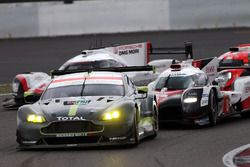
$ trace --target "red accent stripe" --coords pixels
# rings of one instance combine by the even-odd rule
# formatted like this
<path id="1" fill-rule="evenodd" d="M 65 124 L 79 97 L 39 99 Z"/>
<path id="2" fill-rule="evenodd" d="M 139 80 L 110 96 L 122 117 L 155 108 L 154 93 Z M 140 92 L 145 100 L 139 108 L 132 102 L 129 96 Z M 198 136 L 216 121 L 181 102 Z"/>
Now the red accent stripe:
<path id="1" fill-rule="evenodd" d="M 242 109 L 249 109 L 250 107 L 250 97 L 249 97 L 243 101 L 242 102 Z"/>
<path id="2" fill-rule="evenodd" d="M 92 79 L 90 80 L 95 79 L 108 80 L 121 80 L 121 77 L 88 77 L 85 79 L 89 80 Z"/>
<path id="3" fill-rule="evenodd" d="M 16 76 L 16 77 L 20 82 L 23 88 L 23 90 L 24 92 L 28 90 L 29 88 L 25 77 L 19 74 L 19 75 Z"/>
<path id="4" fill-rule="evenodd" d="M 250 44 L 242 44 L 238 45 L 238 47 L 245 47 L 250 46 Z"/>
<path id="5" fill-rule="evenodd" d="M 87 80 L 121 80 L 121 77 L 86 77 L 86 79 Z M 85 79 L 84 77 L 79 77 L 77 78 L 73 78 L 61 79 L 55 80 L 51 83 L 56 83 L 68 81 L 72 81 L 83 80 Z"/>
<path id="6" fill-rule="evenodd" d="M 72 81 L 83 80 L 86 78 L 82 77 L 77 77 L 79 78 L 73 78 L 61 79 L 55 80 L 51 83 L 57 83 L 67 81 Z"/>
<path id="7" fill-rule="evenodd" d="M 150 55 L 151 43 L 149 42 L 147 42 L 146 56 L 146 63 L 148 64 L 150 60 Z"/>
<path id="8" fill-rule="evenodd" d="M 201 68 L 201 62 L 202 64 L 201 60 L 196 60 L 192 61 L 192 66 L 199 68 Z"/>

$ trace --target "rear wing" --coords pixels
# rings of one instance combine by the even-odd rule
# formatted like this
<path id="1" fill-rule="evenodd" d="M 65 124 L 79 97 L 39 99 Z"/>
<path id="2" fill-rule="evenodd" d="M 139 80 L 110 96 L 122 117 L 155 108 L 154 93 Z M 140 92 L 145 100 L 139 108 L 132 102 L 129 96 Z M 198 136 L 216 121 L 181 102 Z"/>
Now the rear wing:
<path id="1" fill-rule="evenodd" d="M 170 68 L 171 64 L 174 64 L 181 61 L 174 59 L 170 59 L 166 56 L 171 55 L 183 55 L 185 56 L 185 60 L 189 59 L 193 59 L 193 52 L 192 43 L 190 42 L 186 42 L 185 44 L 184 42 L 184 47 L 153 47 L 151 43 L 148 43 L 148 51 L 149 55 L 163 55 L 167 57 L 167 58 L 155 60 L 149 62 L 148 65 L 151 65 L 155 67 L 155 72 L 159 74 L 166 70 L 166 69 Z"/>
<path id="2" fill-rule="evenodd" d="M 162 54 L 160 55 L 179 54 L 184 54 L 186 59 L 193 59 L 193 54 L 192 43 L 190 42 L 186 42 L 183 47 L 159 47 L 157 48 L 152 46 L 151 42 L 143 42 L 141 43 L 137 43 L 122 45 L 118 45 L 110 47 L 96 48 L 90 50 L 86 50 L 82 51 L 82 53 L 95 52 L 109 52 L 115 55 L 120 57 L 125 60 L 128 66 L 143 66 L 147 65 L 152 58 L 151 55 Z"/>
<path id="3" fill-rule="evenodd" d="M 51 73 L 51 77 L 54 78 L 54 76 L 64 75 L 68 74 L 84 72 L 88 72 L 89 73 L 95 71 L 102 71 L 119 72 L 126 72 L 143 71 L 154 71 L 154 67 L 152 66 L 130 66 L 128 67 L 121 67 L 109 68 L 89 69 L 73 70 L 52 70 Z"/>
<path id="4" fill-rule="evenodd" d="M 81 52 L 84 53 L 89 53 L 87 52 L 96 53 L 94 52 L 99 53 L 108 52 L 122 59 L 126 62 L 126 65 L 131 66 L 145 66 L 149 61 L 148 42 L 140 42 L 142 43 L 137 43 L 122 45 L 111 46 L 111 47 L 96 48 L 89 50 L 85 50 Z"/>
<path id="5" fill-rule="evenodd" d="M 150 42 L 148 45 L 150 55 L 151 54 L 165 54 L 163 55 L 168 54 L 181 54 L 185 55 L 185 58 L 188 59 L 193 59 L 193 50 L 192 43 L 190 42 L 185 42 L 184 45 L 184 47 L 168 47 L 170 48 L 164 47 L 154 48 Z"/>

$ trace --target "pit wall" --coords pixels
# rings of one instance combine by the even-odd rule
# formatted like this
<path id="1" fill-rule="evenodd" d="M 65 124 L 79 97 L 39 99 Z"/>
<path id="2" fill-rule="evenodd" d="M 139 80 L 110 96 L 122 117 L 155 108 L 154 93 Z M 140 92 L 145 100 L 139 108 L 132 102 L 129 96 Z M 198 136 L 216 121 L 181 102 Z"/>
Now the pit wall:
<path id="1" fill-rule="evenodd" d="M 88 0 L 84 1 L 76 1 L 72 4 L 65 5 L 61 2 L 29 3 L 5 4 L 0 4 L 0 38 L 34 37 L 47 36 L 74 35 L 85 34 L 108 33 L 133 32 L 144 31 L 173 30 L 181 30 L 196 29 L 213 28 L 236 27 L 250 27 L 250 12 L 249 8 L 250 4 L 249 0 L 200 0 L 114 0 Z"/>

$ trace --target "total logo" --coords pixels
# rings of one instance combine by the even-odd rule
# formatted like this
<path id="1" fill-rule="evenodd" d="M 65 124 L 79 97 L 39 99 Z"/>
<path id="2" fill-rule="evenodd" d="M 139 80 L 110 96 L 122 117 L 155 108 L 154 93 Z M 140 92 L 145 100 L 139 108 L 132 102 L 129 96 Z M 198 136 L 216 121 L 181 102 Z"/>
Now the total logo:
<path id="1" fill-rule="evenodd" d="M 78 116 L 74 117 L 67 117 L 59 116 L 56 118 L 60 121 L 70 121 L 74 120 L 72 121 L 83 120 L 87 120 L 85 118 L 81 116 L 79 118 Z"/>

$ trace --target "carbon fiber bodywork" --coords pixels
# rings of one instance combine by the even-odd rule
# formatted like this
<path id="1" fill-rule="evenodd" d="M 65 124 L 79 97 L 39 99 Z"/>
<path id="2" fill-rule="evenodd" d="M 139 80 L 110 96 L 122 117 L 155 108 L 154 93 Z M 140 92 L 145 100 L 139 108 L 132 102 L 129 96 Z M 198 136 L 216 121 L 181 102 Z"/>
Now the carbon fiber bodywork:
<path id="1" fill-rule="evenodd" d="M 170 96 L 163 101 L 159 104 L 159 121 L 163 122 L 166 121 L 171 121 L 185 123 L 195 124 L 197 122 L 196 121 L 208 118 L 208 113 L 207 106 L 201 107 L 200 108 L 200 104 L 202 93 L 202 89 L 192 89 L 194 90 L 189 90 L 183 93 Z M 188 104 L 183 102 L 183 97 L 185 97 L 187 93 L 189 93 L 192 91 L 197 93 L 197 102 Z"/>
<path id="2" fill-rule="evenodd" d="M 163 101 L 158 105 L 159 115 L 159 121 L 162 122 L 175 122 L 187 124 L 196 124 L 201 125 L 208 124 L 209 122 L 209 113 L 208 111 L 209 105 L 206 105 L 201 107 L 202 99 L 203 96 L 209 96 L 209 94 L 205 95 L 203 93 L 203 88 L 190 88 L 182 92 L 181 92 L 177 94 L 169 96 Z M 197 101 L 193 103 L 186 103 L 182 100 L 191 95 L 197 97 Z M 218 99 L 222 98 L 221 97 L 217 92 L 216 94 L 219 104 L 217 105 L 221 107 L 222 101 Z M 216 88 L 212 86 L 211 85 L 211 90 L 213 87 L 215 91 L 217 89 Z"/>

